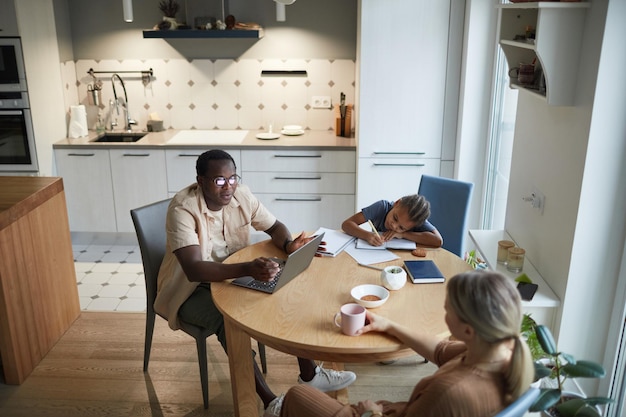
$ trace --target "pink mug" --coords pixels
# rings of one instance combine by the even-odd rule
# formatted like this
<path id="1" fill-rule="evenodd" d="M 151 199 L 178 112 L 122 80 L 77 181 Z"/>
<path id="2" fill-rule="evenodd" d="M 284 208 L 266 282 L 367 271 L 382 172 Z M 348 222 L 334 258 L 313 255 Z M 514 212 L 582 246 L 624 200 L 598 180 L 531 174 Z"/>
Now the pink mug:
<path id="1" fill-rule="evenodd" d="M 359 304 L 349 303 L 350 304 L 345 304 L 340 308 L 340 312 L 336 313 L 334 317 L 334 321 L 336 326 L 341 328 L 343 333 L 349 336 L 354 336 L 356 332 L 364 326 L 366 317 L 365 308 Z M 338 322 L 339 317 L 341 317 L 341 323 Z"/>

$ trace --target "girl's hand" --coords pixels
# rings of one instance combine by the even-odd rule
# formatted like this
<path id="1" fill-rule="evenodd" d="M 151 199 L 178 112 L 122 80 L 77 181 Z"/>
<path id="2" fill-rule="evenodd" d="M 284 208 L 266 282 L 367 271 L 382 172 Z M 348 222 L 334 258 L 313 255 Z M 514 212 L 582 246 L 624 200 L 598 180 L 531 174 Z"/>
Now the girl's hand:
<path id="1" fill-rule="evenodd" d="M 380 246 L 384 244 L 385 240 L 377 235 L 376 233 L 372 232 L 371 232 L 366 240 L 369 245 L 374 246 Z"/>

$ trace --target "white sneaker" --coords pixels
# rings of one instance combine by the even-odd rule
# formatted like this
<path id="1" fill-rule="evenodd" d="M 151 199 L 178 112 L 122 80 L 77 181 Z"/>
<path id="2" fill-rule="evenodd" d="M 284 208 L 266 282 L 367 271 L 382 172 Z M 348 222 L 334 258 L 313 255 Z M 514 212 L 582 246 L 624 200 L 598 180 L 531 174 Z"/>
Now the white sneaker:
<path id="1" fill-rule="evenodd" d="M 334 391 L 342 389 L 353 383 L 356 379 L 356 375 L 350 371 L 337 371 L 330 369 L 325 369 L 321 366 L 317 366 L 315 375 L 311 381 L 303 381 L 300 376 L 297 381 L 302 384 L 305 384 L 318 389 L 323 392 Z"/>
<path id="2" fill-rule="evenodd" d="M 263 415 L 263 417 L 279 417 L 283 402 L 285 394 L 280 394 L 280 395 L 270 402 Z"/>

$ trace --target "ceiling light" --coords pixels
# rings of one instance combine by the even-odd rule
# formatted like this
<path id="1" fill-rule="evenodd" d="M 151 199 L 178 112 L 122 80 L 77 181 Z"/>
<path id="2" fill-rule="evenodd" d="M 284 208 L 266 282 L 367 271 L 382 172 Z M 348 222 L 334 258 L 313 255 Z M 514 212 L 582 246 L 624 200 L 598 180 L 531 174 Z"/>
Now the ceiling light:
<path id="1" fill-rule="evenodd" d="M 133 15 L 132 0 L 122 0 L 123 4 L 123 11 L 124 21 L 127 22 L 132 22 L 133 20 Z"/>
<path id="2" fill-rule="evenodd" d="M 276 3 L 276 20 L 280 22 L 284 22 L 286 19 L 286 13 L 285 6 L 293 4 L 297 0 L 274 0 Z"/>

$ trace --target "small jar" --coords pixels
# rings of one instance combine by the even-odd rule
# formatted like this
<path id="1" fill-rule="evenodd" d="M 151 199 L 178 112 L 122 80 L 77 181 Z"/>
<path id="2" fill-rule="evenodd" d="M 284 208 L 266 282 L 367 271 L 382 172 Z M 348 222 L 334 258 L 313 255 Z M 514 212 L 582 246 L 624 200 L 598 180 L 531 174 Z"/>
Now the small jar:
<path id="1" fill-rule="evenodd" d="M 507 261 L 509 248 L 513 247 L 515 246 L 514 242 L 507 240 L 502 240 L 498 242 L 497 263 L 501 264 L 505 264 Z"/>
<path id="2" fill-rule="evenodd" d="M 513 272 L 521 272 L 523 268 L 524 261 L 525 255 L 525 249 L 517 247 L 512 247 L 508 249 L 507 266 L 507 270 Z"/>

